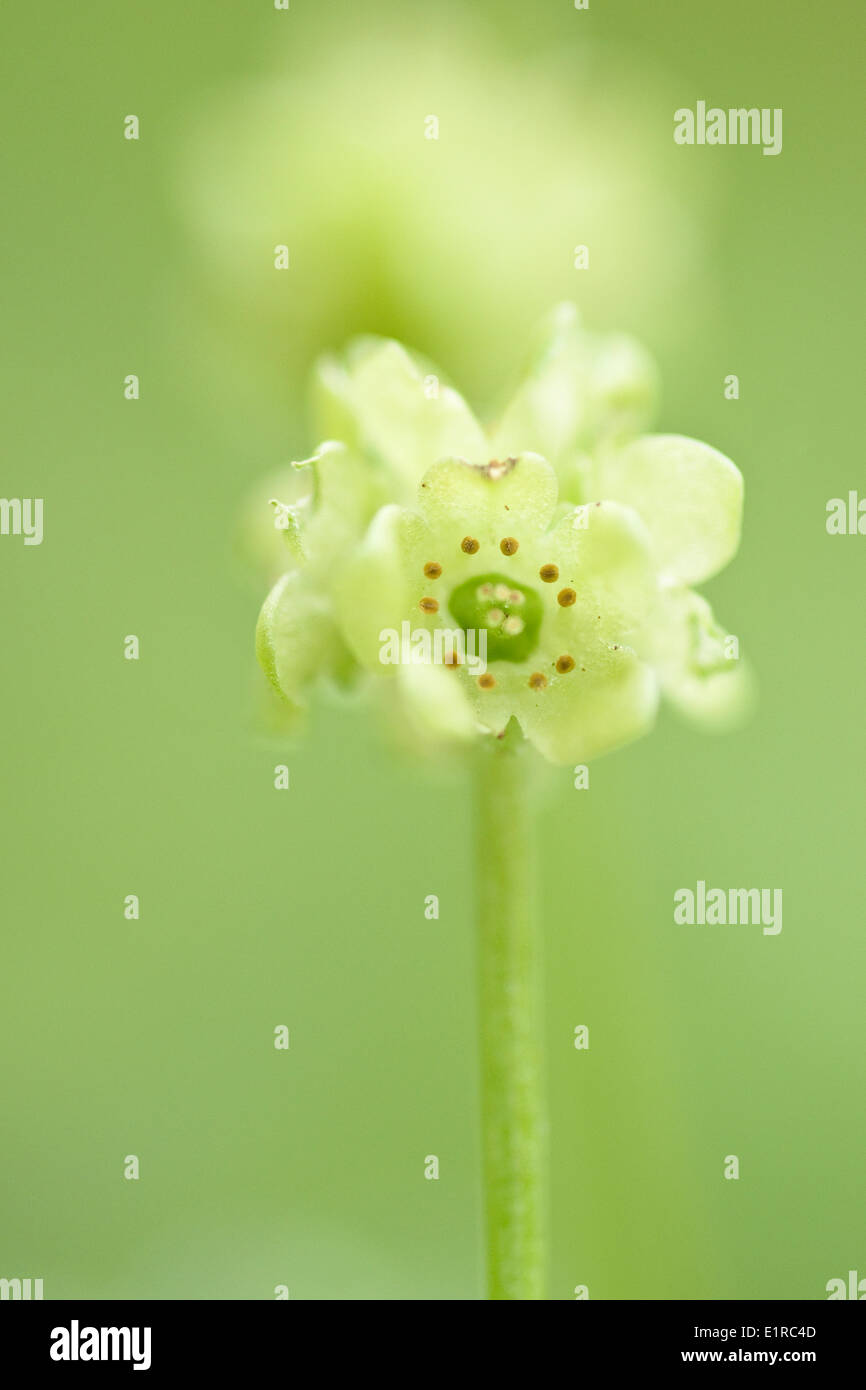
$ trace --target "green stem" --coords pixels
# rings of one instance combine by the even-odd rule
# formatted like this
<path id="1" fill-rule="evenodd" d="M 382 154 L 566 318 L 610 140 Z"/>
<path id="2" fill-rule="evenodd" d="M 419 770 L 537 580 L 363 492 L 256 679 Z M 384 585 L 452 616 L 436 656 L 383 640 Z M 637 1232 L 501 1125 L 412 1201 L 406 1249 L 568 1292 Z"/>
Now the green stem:
<path id="1" fill-rule="evenodd" d="M 545 1239 L 544 1226 L 544 1108 L 541 1079 L 539 953 L 534 924 L 533 842 L 527 783 L 528 759 L 506 738 L 479 756 L 477 774 L 476 857 L 479 889 L 478 936 L 480 1003 L 483 1179 L 485 1204 L 488 1298 L 498 1300 L 536 1300 L 544 1298 Z"/>

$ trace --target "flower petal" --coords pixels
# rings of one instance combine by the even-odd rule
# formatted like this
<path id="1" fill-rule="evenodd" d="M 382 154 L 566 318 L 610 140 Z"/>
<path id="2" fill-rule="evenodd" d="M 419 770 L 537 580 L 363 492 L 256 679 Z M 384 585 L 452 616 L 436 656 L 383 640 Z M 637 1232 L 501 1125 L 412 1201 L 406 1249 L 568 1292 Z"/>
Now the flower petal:
<path id="1" fill-rule="evenodd" d="M 398 682 L 400 714 L 407 727 L 407 732 L 423 744 L 433 742 L 437 744 L 470 741 L 477 733 L 477 725 L 472 706 L 454 672 L 440 665 L 425 663 L 404 665 L 398 669 Z"/>
<path id="2" fill-rule="evenodd" d="M 423 552 L 427 529 L 417 515 L 391 503 L 377 513 L 357 551 L 349 559 L 336 585 L 336 605 L 338 618 L 346 639 L 359 662 L 380 674 L 393 674 L 396 665 L 382 658 L 384 632 L 400 634 L 403 621 L 409 618 L 415 587 L 410 577 L 416 555 Z"/>
<path id="3" fill-rule="evenodd" d="M 301 544 L 310 569 L 326 587 L 339 561 L 361 537 L 371 517 L 383 500 L 381 480 L 363 456 L 338 442 L 328 441 L 321 444 L 311 459 L 292 466 L 301 473 L 309 471 L 313 478 L 313 506 L 301 533 Z"/>
<path id="4" fill-rule="evenodd" d="M 641 648 L 657 670 L 664 695 L 687 718 L 706 727 L 723 730 L 740 722 L 750 707 L 754 690 L 754 680 L 748 663 L 740 657 L 738 641 L 718 624 L 707 601 L 690 589 L 675 589 L 663 593 Z"/>
<path id="5" fill-rule="evenodd" d="M 729 458 L 704 443 L 677 435 L 647 435 L 603 459 L 600 482 L 600 494 L 630 505 L 641 515 L 651 534 L 662 577 L 669 582 L 690 584 L 706 579 L 724 567 L 733 556 L 739 543 L 743 497 L 743 477 Z"/>
<path id="6" fill-rule="evenodd" d="M 539 341 L 531 357 L 526 376 L 504 413 L 495 436 L 496 451 L 515 454 L 528 449 L 540 451 L 553 465 L 564 482 L 566 471 L 581 463 L 581 452 L 592 447 L 600 438 L 620 437 L 645 428 L 651 417 L 657 390 L 655 365 L 638 343 L 622 335 L 600 336 L 585 333 L 574 305 L 564 302 L 545 318 L 540 326 Z"/>
<path id="7" fill-rule="evenodd" d="M 559 575 L 555 585 L 574 589 L 576 597 L 572 606 L 556 609 L 555 620 L 563 625 L 563 636 L 571 625 L 575 625 L 576 640 L 589 633 L 613 640 L 634 631 L 641 623 L 656 600 L 657 582 L 649 534 L 636 512 L 616 502 L 607 501 L 580 506 L 559 522 L 542 541 L 544 558 L 558 566 Z"/>
<path id="8" fill-rule="evenodd" d="M 320 426 L 327 435 L 343 438 L 379 455 L 405 490 L 404 500 L 410 500 L 423 473 L 439 458 L 454 455 L 480 460 L 488 455 L 483 431 L 460 394 L 440 381 L 433 367 L 428 371 L 396 341 L 365 337 L 350 345 L 344 364 L 330 357 L 318 364 L 315 391 Z"/>
<path id="9" fill-rule="evenodd" d="M 345 650 L 339 636 L 328 599 L 307 584 L 303 573 L 295 571 L 284 575 L 271 590 L 260 612 L 256 632 L 256 651 L 258 659 L 272 686 L 290 703 L 303 705 L 306 687 L 317 677 L 342 664 L 345 656 Z"/>
<path id="10" fill-rule="evenodd" d="M 516 458 L 479 465 L 453 458 L 439 462 L 425 474 L 419 489 L 419 509 L 434 533 L 463 529 L 479 541 L 499 543 L 504 538 L 541 533 L 549 524 L 556 506 L 558 488 L 554 471 L 545 459 L 533 454 L 523 454 Z"/>
<path id="11" fill-rule="evenodd" d="M 652 727 L 658 704 L 658 683 L 651 667 L 641 662 L 630 648 L 618 647 L 596 654 L 584 670 L 578 668 L 535 694 L 517 713 L 527 737 L 549 761 L 559 764 L 586 762 L 642 736 Z"/>

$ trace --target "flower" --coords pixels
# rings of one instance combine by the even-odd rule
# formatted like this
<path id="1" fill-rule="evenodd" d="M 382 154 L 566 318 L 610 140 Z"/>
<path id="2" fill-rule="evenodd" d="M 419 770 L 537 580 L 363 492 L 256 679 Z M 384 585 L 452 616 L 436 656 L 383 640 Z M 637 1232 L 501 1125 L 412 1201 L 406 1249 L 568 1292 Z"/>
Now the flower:
<path id="1" fill-rule="evenodd" d="M 624 314 L 673 340 L 702 323 L 709 251 L 725 180 L 720 168 L 674 160 L 644 113 L 665 108 L 669 78 L 646 50 L 633 54 L 585 39 L 537 59 L 515 42 L 499 12 L 454 1 L 436 6 L 437 23 L 420 32 L 408 6 L 390 0 L 391 15 L 365 31 L 338 21 L 285 46 L 264 38 L 259 54 L 253 44 L 241 83 L 224 85 L 191 107 L 174 174 L 175 203 L 194 252 L 176 291 L 180 332 L 196 335 L 189 348 L 207 365 L 213 410 L 224 408 L 220 384 L 229 376 L 262 413 L 294 411 L 301 403 L 285 382 L 300 382 L 311 354 L 371 328 L 428 344 L 477 393 L 495 392 L 514 363 L 512 342 L 578 281 L 591 311 Z M 588 243 L 592 272 L 575 270 L 575 242 Z M 292 268 L 275 271 L 273 251 L 279 242 L 288 245 Z M 249 448 L 248 416 L 241 411 L 239 440 Z"/>
<path id="2" fill-rule="evenodd" d="M 538 750 L 555 763 L 586 758 L 645 732 L 656 710 L 656 684 L 651 670 L 624 641 L 649 611 L 655 595 L 655 577 L 648 534 L 634 511 L 609 500 L 573 510 L 552 525 L 559 492 L 553 468 L 539 455 L 527 454 L 479 465 L 452 458 L 435 463 L 421 481 L 415 511 L 390 505 L 379 512 L 339 584 L 339 622 L 358 661 L 373 671 L 398 673 L 403 665 L 383 663 L 383 643 L 407 621 L 415 632 L 461 633 L 464 639 L 443 640 L 426 644 L 415 637 L 408 665 L 425 671 L 426 684 L 417 678 L 405 696 L 447 707 L 457 736 L 481 729 L 499 735 L 513 716 Z M 481 663 L 474 657 L 486 645 L 486 660 Z"/>
<path id="3" fill-rule="evenodd" d="M 318 366 L 314 397 L 320 426 L 344 441 L 322 447 L 310 464 L 322 481 L 308 508 L 284 507 L 277 513 L 295 550 L 295 564 L 271 592 L 259 622 L 259 657 L 274 686 L 295 703 L 318 671 L 347 673 L 354 664 L 397 692 L 402 719 L 430 743 L 502 734 L 513 719 L 545 758 L 557 763 L 584 761 L 627 742 L 651 728 L 661 691 L 685 714 L 706 723 L 723 723 L 741 705 L 749 681 L 735 642 L 716 622 L 705 599 L 690 588 L 723 568 L 738 547 L 742 506 L 742 477 L 732 462 L 710 446 L 681 436 L 643 434 L 655 398 L 655 368 L 631 339 L 588 336 L 571 306 L 560 306 L 548 319 L 519 388 L 494 428 L 486 433 L 460 396 L 433 367 L 394 342 L 364 338 Z"/>

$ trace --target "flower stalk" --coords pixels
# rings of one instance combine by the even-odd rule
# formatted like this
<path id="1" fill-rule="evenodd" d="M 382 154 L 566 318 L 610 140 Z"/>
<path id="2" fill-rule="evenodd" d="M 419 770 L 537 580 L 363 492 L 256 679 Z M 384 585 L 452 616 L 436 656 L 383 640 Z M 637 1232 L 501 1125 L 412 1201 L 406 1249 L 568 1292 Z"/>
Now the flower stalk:
<path id="1" fill-rule="evenodd" d="M 476 853 L 478 892 L 478 954 L 482 1124 L 482 1163 L 486 1233 L 487 1297 L 492 1300 L 543 1300 L 546 1258 L 544 1177 L 546 1126 L 541 1067 L 540 956 L 535 917 L 534 850 L 527 783 L 529 760 L 508 735 L 477 752 Z"/>

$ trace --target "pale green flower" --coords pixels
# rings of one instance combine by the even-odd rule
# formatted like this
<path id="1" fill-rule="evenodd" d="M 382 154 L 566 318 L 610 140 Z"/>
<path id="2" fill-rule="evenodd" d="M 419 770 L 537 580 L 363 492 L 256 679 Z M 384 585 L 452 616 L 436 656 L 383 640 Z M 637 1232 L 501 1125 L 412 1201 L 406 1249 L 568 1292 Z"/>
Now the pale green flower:
<path id="1" fill-rule="evenodd" d="M 295 557 L 292 570 L 272 591 L 259 623 L 259 656 L 274 686 L 295 703 L 320 669 L 348 674 L 352 659 L 395 689 L 404 722 L 429 742 L 502 734 L 512 718 L 546 758 L 556 762 L 583 761 L 633 739 L 651 727 L 661 690 L 685 713 L 707 722 L 723 723 L 742 704 L 748 677 L 705 601 L 688 588 L 722 569 L 738 548 L 743 479 L 731 461 L 705 444 L 678 436 L 644 435 L 655 395 L 655 368 L 631 339 L 586 335 L 570 305 L 548 317 L 525 378 L 495 427 L 487 432 L 436 369 L 395 342 L 364 338 L 319 366 L 314 389 L 319 428 L 345 442 L 324 447 L 311 463 L 323 482 L 308 508 L 289 508 L 287 531 Z M 458 643 L 457 660 L 449 669 L 447 633 Z M 482 631 L 486 642 L 486 670 L 477 662 Z"/>
<path id="2" fill-rule="evenodd" d="M 361 331 L 385 331 L 428 346 L 479 396 L 498 390 L 538 314 L 578 285 L 587 311 L 654 327 L 667 342 L 679 340 L 703 322 L 717 213 L 727 177 L 717 164 L 675 160 L 645 112 L 666 109 L 668 78 L 646 50 L 632 55 L 589 36 L 534 55 L 516 47 L 498 11 L 441 0 L 422 35 L 407 6 L 393 3 L 393 22 L 347 27 L 329 4 L 317 6 L 334 20 L 296 42 L 252 41 L 240 84 L 220 84 L 202 104 L 193 101 L 174 179 L 176 205 L 194 247 L 177 290 L 179 332 L 200 334 L 189 348 L 206 365 L 217 411 L 223 394 L 235 404 L 242 389 L 252 408 L 286 411 L 287 380 L 299 384 L 312 355 Z M 291 269 L 274 270 L 274 247 L 283 242 L 290 251 Z M 589 246 L 591 270 L 575 270 L 575 243 Z M 250 441 L 244 411 L 238 411 L 241 444 Z M 429 131 L 429 112 L 442 128 Z M 219 391 L 226 375 L 233 389 Z"/>
<path id="3" fill-rule="evenodd" d="M 652 608 L 657 587 L 649 537 L 636 513 L 610 500 L 572 511 L 554 523 L 558 487 L 552 467 L 538 455 L 527 454 L 481 465 L 450 459 L 434 464 L 421 481 L 416 511 L 392 505 L 381 510 L 341 580 L 338 607 L 341 626 L 359 662 L 385 676 L 413 668 L 414 690 L 406 689 L 407 699 L 446 701 L 455 735 L 478 729 L 501 735 L 512 716 L 543 755 L 556 762 L 586 759 L 644 733 L 654 717 L 658 688 L 652 671 L 626 642 Z M 428 632 L 430 660 L 388 663 L 388 633 L 401 633 L 407 621 L 413 633 Z M 467 634 L 449 670 L 450 645 L 442 640 L 437 667 L 435 631 Z M 482 649 L 481 633 L 486 638 L 486 670 L 475 659 Z M 413 636 L 412 646 L 423 655 L 425 645 Z"/>

